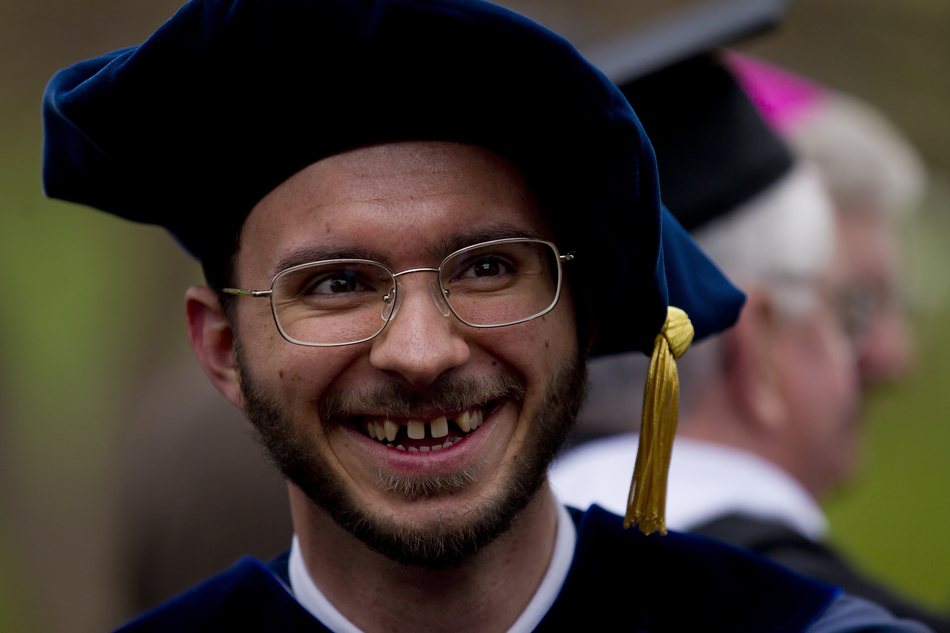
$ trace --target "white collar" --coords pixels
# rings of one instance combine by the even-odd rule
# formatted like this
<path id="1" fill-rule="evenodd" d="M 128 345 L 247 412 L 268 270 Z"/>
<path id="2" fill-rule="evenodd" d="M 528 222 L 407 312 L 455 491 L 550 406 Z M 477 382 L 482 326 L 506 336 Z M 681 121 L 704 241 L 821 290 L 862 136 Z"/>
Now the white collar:
<path id="1" fill-rule="evenodd" d="M 507 633 L 527 633 L 534 630 L 553 605 L 566 579 L 573 559 L 577 536 L 573 521 L 563 504 L 556 502 L 558 521 L 555 545 L 551 561 L 538 589 L 525 610 Z M 294 534 L 288 566 L 292 594 L 301 605 L 326 627 L 335 633 L 364 633 L 331 604 L 315 584 L 307 571 L 303 559 L 298 538 Z"/>
<path id="2" fill-rule="evenodd" d="M 679 437 L 674 444 L 668 496 L 667 515 L 668 524 L 673 530 L 688 531 L 724 515 L 737 513 L 784 523 L 810 539 L 821 540 L 828 534 L 828 523 L 822 511 L 816 502 L 794 478 L 772 463 L 751 453 L 717 444 Z"/>
<path id="3" fill-rule="evenodd" d="M 679 437 L 674 441 L 668 484 L 666 524 L 672 530 L 687 531 L 727 514 L 738 513 L 783 522 L 812 540 L 821 540 L 828 532 L 828 523 L 819 506 L 797 481 L 775 465 L 748 452 L 716 444 Z M 584 509 L 595 503 L 617 514 L 624 515 L 638 441 L 637 434 L 623 434 L 591 442 L 569 451 L 551 467 L 550 480 L 555 491 L 565 503 Z"/>

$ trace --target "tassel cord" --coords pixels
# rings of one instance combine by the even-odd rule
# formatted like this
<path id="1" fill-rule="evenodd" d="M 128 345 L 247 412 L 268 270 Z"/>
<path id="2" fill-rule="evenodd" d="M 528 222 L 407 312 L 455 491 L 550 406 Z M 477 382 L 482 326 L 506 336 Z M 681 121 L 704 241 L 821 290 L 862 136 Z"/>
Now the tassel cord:
<path id="1" fill-rule="evenodd" d="M 687 349 L 692 339 L 693 330 L 685 311 L 670 306 L 663 330 L 655 338 L 644 396 L 639 448 L 633 474 L 624 524 L 625 528 L 637 524 L 646 535 L 658 530 L 662 534 L 666 534 L 665 521 L 666 493 L 669 466 L 678 417 L 679 395 L 679 382 L 676 361 Z"/>

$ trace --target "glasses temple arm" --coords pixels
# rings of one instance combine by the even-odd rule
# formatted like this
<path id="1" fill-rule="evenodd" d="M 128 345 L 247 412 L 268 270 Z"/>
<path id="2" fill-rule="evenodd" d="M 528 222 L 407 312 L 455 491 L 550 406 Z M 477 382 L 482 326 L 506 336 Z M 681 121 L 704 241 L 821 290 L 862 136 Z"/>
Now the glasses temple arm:
<path id="1" fill-rule="evenodd" d="M 254 297 L 268 297 L 272 294 L 272 290 L 248 290 L 232 288 L 222 288 L 220 292 L 227 294 Z"/>

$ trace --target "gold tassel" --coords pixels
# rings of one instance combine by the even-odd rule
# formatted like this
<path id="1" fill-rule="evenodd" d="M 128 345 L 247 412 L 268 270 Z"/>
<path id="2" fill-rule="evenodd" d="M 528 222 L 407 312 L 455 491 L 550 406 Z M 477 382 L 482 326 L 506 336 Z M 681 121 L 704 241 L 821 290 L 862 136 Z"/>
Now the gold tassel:
<path id="1" fill-rule="evenodd" d="M 665 514 L 667 479 L 673 440 L 677 427 L 679 398 L 679 378 L 675 360 L 682 356 L 691 343 L 694 332 L 691 322 L 683 310 L 670 306 L 665 324 L 655 339 L 644 395 L 640 440 L 624 523 L 625 529 L 637 523 L 642 533 L 649 534 L 657 530 L 666 535 Z"/>

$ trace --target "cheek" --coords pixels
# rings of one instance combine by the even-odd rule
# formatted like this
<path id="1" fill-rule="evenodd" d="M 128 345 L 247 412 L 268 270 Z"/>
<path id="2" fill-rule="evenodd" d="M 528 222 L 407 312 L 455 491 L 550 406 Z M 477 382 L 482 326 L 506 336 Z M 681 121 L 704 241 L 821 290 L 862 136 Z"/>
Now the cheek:
<path id="1" fill-rule="evenodd" d="M 348 347 L 332 348 L 312 348 L 292 344 L 283 339 L 278 333 L 276 337 L 264 337 L 254 349 L 245 349 L 246 364 L 253 368 L 253 378 L 278 400 L 278 404 L 288 412 L 297 413 L 313 410 L 321 397 L 340 377 L 353 362 L 354 350 Z"/>
<path id="2" fill-rule="evenodd" d="M 281 335 L 275 323 L 268 299 L 242 298 L 239 301 L 236 315 L 237 331 L 243 350 L 243 354 L 253 367 L 258 367 L 260 360 L 272 357 L 281 353 L 281 344 L 286 342 Z"/>
<path id="3" fill-rule="evenodd" d="M 788 398 L 791 404 L 810 417 L 823 417 L 836 411 L 853 398 L 855 369 L 852 350 L 842 336 L 836 336 L 831 329 L 819 327 L 808 327 L 794 330 L 779 348 L 783 363 L 785 380 L 789 390 Z"/>
<path id="4" fill-rule="evenodd" d="M 834 422 L 849 420 L 860 394 L 855 355 L 850 343 L 842 336 L 826 332 L 812 349 L 807 361 L 800 369 L 806 382 L 806 387 L 799 396 L 811 401 L 817 417 L 828 420 L 829 430 L 839 425 Z"/>
<path id="5" fill-rule="evenodd" d="M 828 378 L 844 402 L 848 403 L 856 396 L 858 388 L 856 355 L 852 344 L 841 335 L 830 337 L 825 347 L 824 360 L 827 367 Z"/>
<path id="6" fill-rule="evenodd" d="M 565 361 L 575 358 L 578 343 L 573 313 L 559 307 L 549 314 L 529 322 L 496 330 L 500 336 L 492 344 L 492 352 L 506 362 L 517 368 L 531 382 L 545 382 Z"/>

